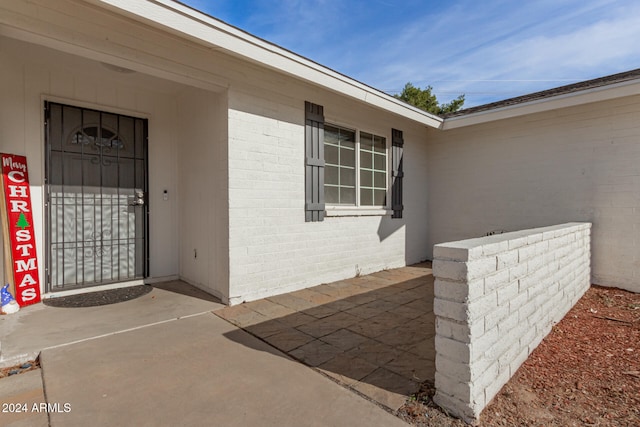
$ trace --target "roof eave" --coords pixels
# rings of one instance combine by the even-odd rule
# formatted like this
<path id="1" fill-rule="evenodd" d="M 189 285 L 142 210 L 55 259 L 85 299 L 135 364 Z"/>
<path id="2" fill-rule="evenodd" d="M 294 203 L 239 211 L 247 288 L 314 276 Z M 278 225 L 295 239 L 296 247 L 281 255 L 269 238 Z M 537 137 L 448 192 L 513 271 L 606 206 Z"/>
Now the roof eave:
<path id="1" fill-rule="evenodd" d="M 99 4 L 105 5 L 115 10 L 126 13 L 136 19 L 179 34 L 248 61 L 261 65 L 331 91 L 350 97 L 377 108 L 385 110 L 429 127 L 440 128 L 443 122 L 442 118 L 426 112 L 400 101 L 389 95 L 285 49 L 254 36 L 185 5 L 172 0 L 149 0 L 133 2 L 129 0 L 86 0 Z"/>
<path id="2" fill-rule="evenodd" d="M 490 122 L 503 119 L 511 118 L 585 104 L 595 102 L 602 101 L 640 94 L 640 78 L 631 80 L 554 96 L 502 107 L 444 119 L 442 129 L 446 130 Z"/>

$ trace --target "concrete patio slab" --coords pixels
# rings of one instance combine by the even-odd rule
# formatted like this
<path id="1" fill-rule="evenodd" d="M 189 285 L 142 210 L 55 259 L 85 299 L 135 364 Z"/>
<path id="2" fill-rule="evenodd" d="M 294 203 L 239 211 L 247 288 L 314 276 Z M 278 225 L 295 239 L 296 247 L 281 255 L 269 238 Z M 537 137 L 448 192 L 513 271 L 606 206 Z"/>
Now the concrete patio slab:
<path id="1" fill-rule="evenodd" d="M 320 374 L 291 359 L 271 346 L 212 314 L 208 313 L 43 351 L 41 358 L 48 400 L 71 404 L 70 413 L 51 413 L 51 427 L 132 425 L 141 426 L 274 426 L 405 426 L 404 422 L 369 401 L 360 397 Z"/>
<path id="2" fill-rule="evenodd" d="M 47 306 L 41 303 L 23 308 L 16 314 L 0 316 L 0 367 L 9 366 L 35 358 L 44 349 L 115 333 L 218 309 L 224 306 L 210 295 L 182 281 L 172 281 L 153 285 L 152 291 L 136 299 L 116 304 L 85 308 L 61 308 Z"/>

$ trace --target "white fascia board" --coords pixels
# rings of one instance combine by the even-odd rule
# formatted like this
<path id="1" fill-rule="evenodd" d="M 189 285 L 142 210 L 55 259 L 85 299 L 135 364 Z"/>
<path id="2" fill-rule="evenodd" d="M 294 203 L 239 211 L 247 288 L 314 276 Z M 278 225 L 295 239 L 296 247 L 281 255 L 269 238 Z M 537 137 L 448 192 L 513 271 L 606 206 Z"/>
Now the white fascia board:
<path id="1" fill-rule="evenodd" d="M 518 104 L 451 118 L 445 118 L 441 129 L 447 130 L 511 118 L 585 104 L 640 94 L 640 80 L 633 80 L 584 90 Z"/>
<path id="2" fill-rule="evenodd" d="M 93 3 L 110 6 L 114 10 L 136 16 L 138 20 L 151 21 L 159 28 L 188 36 L 211 48 L 219 49 L 249 61 L 257 63 L 344 95 L 351 97 L 373 106 L 393 113 L 433 128 L 441 127 L 443 119 L 402 102 L 393 97 L 280 47 L 262 40 L 189 7 L 170 0 L 146 0 L 142 1 L 120 0 L 86 0 Z"/>

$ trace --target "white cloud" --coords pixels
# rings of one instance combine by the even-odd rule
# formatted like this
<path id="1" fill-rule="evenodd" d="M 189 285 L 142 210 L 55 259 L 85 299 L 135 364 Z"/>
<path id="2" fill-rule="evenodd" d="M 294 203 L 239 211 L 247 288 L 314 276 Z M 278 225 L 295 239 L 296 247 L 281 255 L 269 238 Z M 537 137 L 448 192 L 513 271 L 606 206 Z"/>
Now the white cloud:
<path id="1" fill-rule="evenodd" d="M 332 0 L 309 0 L 249 1 L 240 14 L 238 0 L 220 0 L 213 4 L 235 21 L 230 23 L 372 86 L 389 91 L 400 90 L 408 80 L 420 86 L 431 84 L 441 101 L 447 101 L 461 93 L 467 93 L 467 106 L 567 84 L 571 81 L 591 78 L 640 67 L 640 50 L 637 46 L 640 35 L 640 4 L 610 0 L 538 0 L 534 2 L 515 2 L 508 0 L 442 2 L 415 0 L 340 1 Z M 190 0 L 196 7 L 215 8 L 203 0 Z"/>
<path id="2" fill-rule="evenodd" d="M 566 80 L 582 80 L 640 67 L 640 51 L 636 42 L 640 39 L 640 7 L 615 7 L 599 5 L 560 16 L 549 17 L 540 24 L 534 24 L 532 28 L 519 31 L 518 25 L 505 26 L 505 22 L 513 18 L 513 13 L 476 28 L 473 34 L 452 38 L 434 46 L 430 46 L 424 55 L 411 55 L 414 45 L 396 54 L 396 62 L 388 66 L 378 75 L 367 75 L 371 79 L 382 78 L 381 88 L 401 88 L 404 82 L 410 80 L 421 85 L 432 84 L 441 101 L 446 101 L 461 93 L 467 93 L 468 105 L 499 99 L 570 83 Z M 403 42 L 407 41 L 407 33 L 418 39 L 421 34 L 411 27 L 403 37 Z M 524 80 L 507 82 L 484 82 L 478 80 Z M 603 16 L 594 16 L 603 9 L 607 9 L 607 14 Z"/>

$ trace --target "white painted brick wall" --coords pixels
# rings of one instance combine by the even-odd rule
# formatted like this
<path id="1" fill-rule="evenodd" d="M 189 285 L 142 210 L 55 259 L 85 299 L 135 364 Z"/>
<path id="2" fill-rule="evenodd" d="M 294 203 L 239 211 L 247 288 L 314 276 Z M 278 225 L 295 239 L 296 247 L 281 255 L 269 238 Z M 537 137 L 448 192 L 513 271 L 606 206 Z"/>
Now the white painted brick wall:
<path id="1" fill-rule="evenodd" d="M 558 322 L 590 286 L 590 256 L 589 247 L 591 223 L 569 223 L 560 225 L 436 245 L 434 249 L 434 263 L 435 289 L 434 312 L 436 316 L 436 393 L 434 401 L 452 413 L 468 421 L 473 421 L 549 332 L 553 324 Z"/>
<path id="2" fill-rule="evenodd" d="M 424 187 L 426 180 L 426 147 L 423 143 L 426 133 L 424 128 L 401 118 L 395 118 L 327 92 L 318 92 L 298 83 L 290 82 L 285 95 L 281 86 L 265 84 L 263 74 L 249 75 L 248 80 L 255 79 L 254 86 L 237 86 L 229 90 L 228 130 L 229 134 L 229 303 L 234 304 L 391 268 L 399 267 L 426 259 L 429 249 L 427 245 L 426 202 Z M 331 216 L 320 222 L 304 222 L 305 187 L 304 164 L 304 100 L 324 105 L 325 121 L 390 137 L 391 128 L 403 129 L 405 140 L 404 214 L 402 219 L 393 219 L 389 216 Z"/>
<path id="3" fill-rule="evenodd" d="M 640 131 L 640 95 L 630 95 L 623 98 L 592 103 L 444 131 L 429 130 L 428 144 L 429 202 L 429 242 L 431 246 L 441 242 L 460 240 L 498 230 L 520 230 L 573 221 L 592 222 L 592 283 L 640 292 L 640 234 L 637 230 L 640 225 L 640 153 L 638 146 Z M 514 248 L 524 245 L 525 241 L 515 240 L 508 243 Z M 561 239 L 551 243 L 560 247 L 565 244 Z"/>

